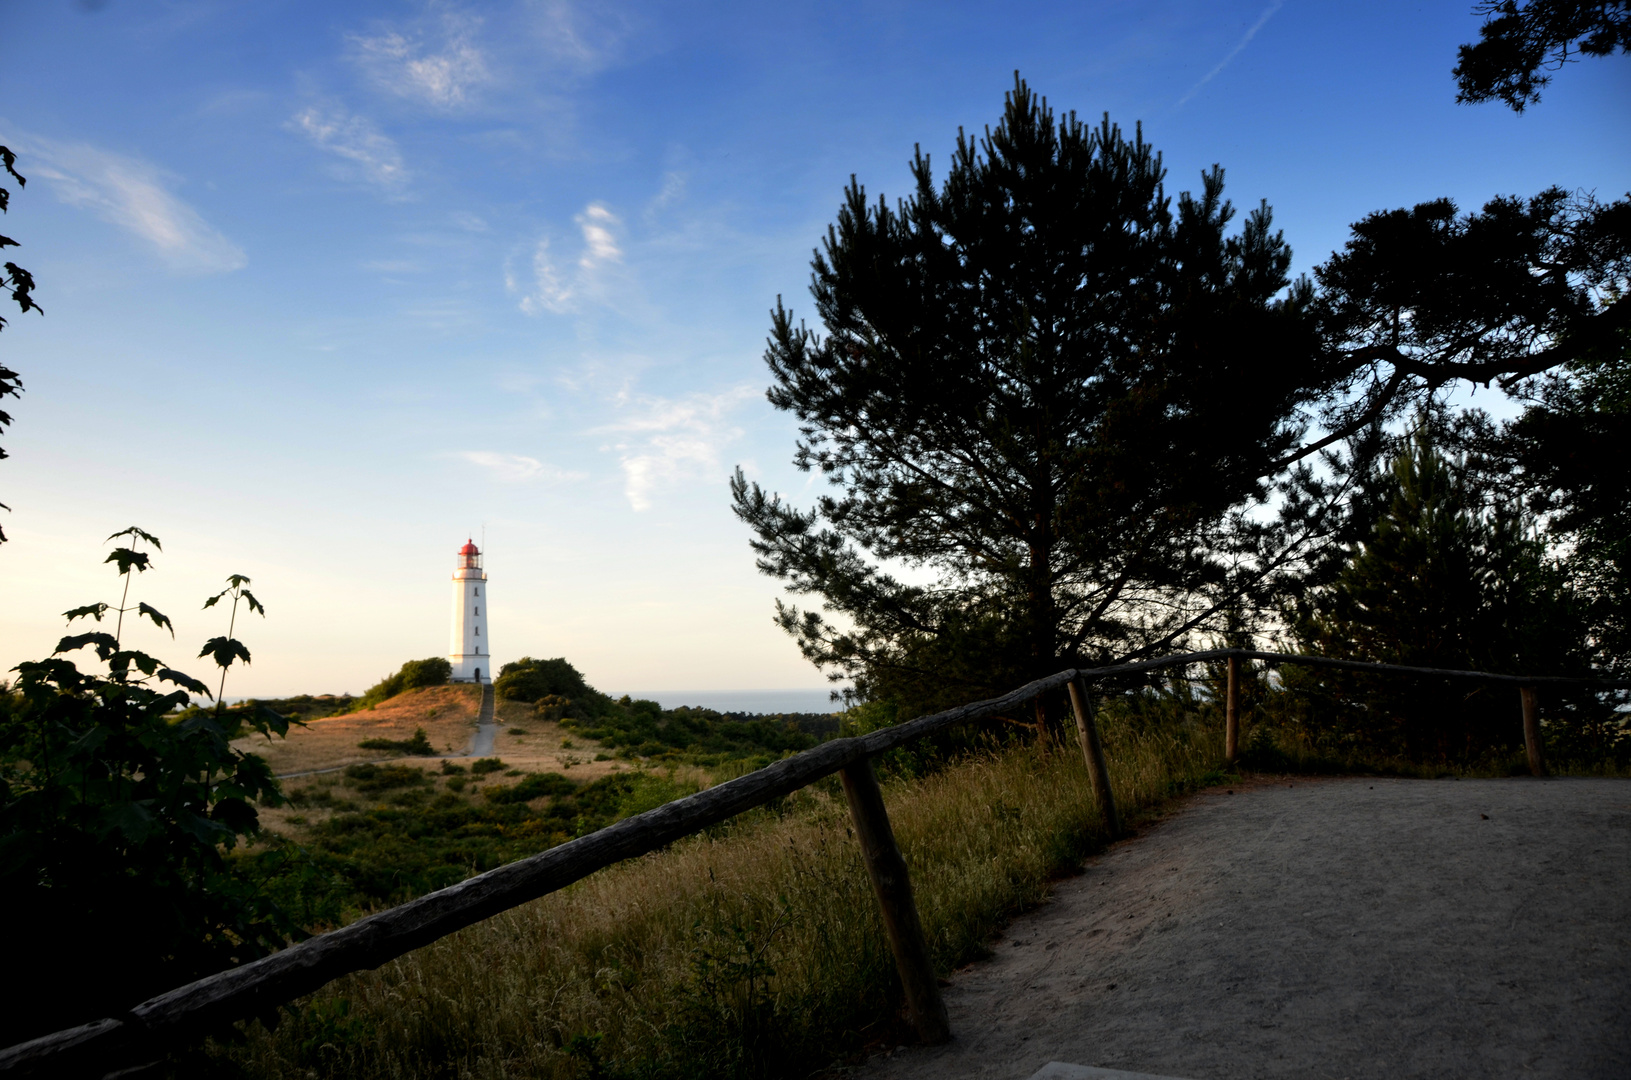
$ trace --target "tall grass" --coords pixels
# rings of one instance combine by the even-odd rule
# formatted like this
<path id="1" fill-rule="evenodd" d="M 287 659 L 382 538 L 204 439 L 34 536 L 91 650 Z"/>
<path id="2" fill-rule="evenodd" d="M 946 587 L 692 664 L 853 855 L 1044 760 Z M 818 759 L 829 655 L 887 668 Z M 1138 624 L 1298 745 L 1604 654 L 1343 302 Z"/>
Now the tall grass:
<path id="1" fill-rule="evenodd" d="M 836 781 L 830 780 L 662 852 L 610 868 L 569 888 L 460 932 L 370 972 L 350 976 L 289 1007 L 273 1031 L 252 1023 L 241 1044 L 212 1044 L 194 1067 L 213 1076 L 230 1071 L 257 1078 L 348 1078 L 685 1077 L 801 1075 L 851 1054 L 869 1039 L 900 1035 L 896 974 Z M 1024 746 L 980 752 L 922 779 L 885 782 L 885 800 L 907 861 L 936 964 L 944 971 L 983 955 L 990 936 L 1015 914 L 1043 900 L 1053 879 L 1106 842 L 1075 747 Z M 1152 726 L 1111 715 L 1104 722 L 1113 786 L 1123 811 L 1133 821 L 1176 793 L 1218 778 L 1222 732 L 1189 720 Z"/>

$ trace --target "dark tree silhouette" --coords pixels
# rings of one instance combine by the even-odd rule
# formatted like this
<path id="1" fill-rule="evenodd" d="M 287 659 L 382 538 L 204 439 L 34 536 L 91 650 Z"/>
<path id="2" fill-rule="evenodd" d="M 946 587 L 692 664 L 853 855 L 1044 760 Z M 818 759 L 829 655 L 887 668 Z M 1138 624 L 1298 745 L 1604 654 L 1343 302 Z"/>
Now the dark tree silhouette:
<path id="1" fill-rule="evenodd" d="M 816 664 L 917 709 L 1035 677 L 1078 659 L 1147 652 L 1205 623 L 1274 563 L 1266 532 L 1236 515 L 1268 494 L 1266 479 L 1295 451 L 1304 409 L 1327 391 L 1331 376 L 1317 340 L 1307 285 L 1285 294 L 1291 253 L 1263 204 L 1231 235 L 1221 168 L 1204 175 L 1201 194 L 1168 200 L 1160 155 L 1108 122 L 1091 129 L 1071 115 L 1060 120 L 1018 79 L 999 127 L 978 141 L 961 136 L 944 184 L 935 185 L 927 156 L 916 156 L 914 195 L 893 209 L 854 182 L 813 266 L 812 290 L 826 336 L 805 329 L 778 302 L 766 357 L 774 377 L 769 401 L 801 420 L 796 465 L 820 473 L 839 490 L 801 512 L 736 475 L 735 513 L 752 527 L 760 567 L 840 617 L 782 606 L 778 618 Z M 930 569 L 939 581 L 916 585 L 885 569 L 892 562 Z"/>
<path id="2" fill-rule="evenodd" d="M 1552 188 L 1530 199 L 1500 198 L 1467 215 L 1445 200 L 1369 215 L 1311 281 L 1288 282 L 1289 250 L 1263 205 L 1231 236 L 1221 168 L 1204 175 L 1201 194 L 1168 200 L 1159 154 L 1107 122 L 1094 129 L 1054 114 L 1017 79 L 1001 124 L 979 141 L 960 136 L 948 176 L 938 187 L 920 151 L 912 196 L 895 207 L 869 201 L 855 180 L 813 266 L 812 291 L 825 336 L 798 324 L 778 300 L 766 357 L 774 379 L 769 401 L 800 419 L 795 465 L 821 473 L 837 490 L 801 511 L 736 474 L 732 495 L 763 569 L 831 614 L 779 605 L 778 620 L 815 664 L 911 711 L 1007 687 L 1073 662 L 1150 654 L 1196 632 L 1223 629 L 1312 567 L 1332 568 L 1331 538 L 1356 539 L 1371 517 L 1335 509 L 1345 494 L 1371 484 L 1386 425 L 1428 404 L 1437 390 L 1456 379 L 1514 387 L 1538 374 L 1624 344 L 1631 263 L 1631 199 L 1607 204 Z M 1272 503 L 1279 517 L 1251 511 Z"/>
<path id="3" fill-rule="evenodd" d="M 31 296 L 35 284 L 32 274 L 13 262 L 6 261 L 0 274 L 0 290 L 6 293 L 25 313 L 31 310 L 43 312 Z M 22 388 L 19 374 L 0 362 L 0 399 L 19 396 Z M 15 170 L 16 155 L 7 147 L 0 145 L 0 165 L 16 182 L 20 191 L 26 184 L 26 179 Z M 9 211 L 10 190 L 0 185 L 0 212 Z M 11 415 L 0 409 L 0 433 L 12 422 Z M 19 246 L 17 241 L 0 234 L 0 248 Z M 0 527 L 0 544 L 6 541 L 4 530 Z M 0 330 L 6 326 L 7 320 L 0 315 Z M 0 447 L 0 460 L 8 456 L 4 449 Z M 10 509 L 1 502 L 0 509 Z"/>
<path id="4" fill-rule="evenodd" d="M 1607 204 L 1553 187 L 1527 200 L 1509 196 L 1489 201 L 1478 213 L 1462 215 L 1448 198 L 1370 215 L 1354 225 L 1346 247 L 1316 270 L 1323 337 L 1346 371 L 1345 393 L 1328 404 L 1321 419 L 1329 435 L 1296 451 L 1299 455 L 1351 436 L 1373 422 L 1417 409 L 1432 391 L 1457 379 L 1512 388 L 1526 378 L 1623 345 L 1631 317 L 1624 299 L 1631 276 L 1631 198 Z"/>
<path id="5" fill-rule="evenodd" d="M 1457 102 L 1476 103 L 1499 99 L 1518 112 L 1540 100 L 1540 90 L 1551 83 L 1551 74 L 1578 55 L 1601 56 L 1631 50 L 1631 0 L 1481 0 L 1474 10 L 1485 18 L 1478 43 L 1459 46 L 1459 62 L 1453 71 L 1458 87 Z"/>
<path id="6" fill-rule="evenodd" d="M 63 613 L 70 624 L 97 627 L 63 637 L 49 658 L 17 664 L 15 684 L 0 696 L 0 889 L 8 914 L 29 931 L 14 936 L 8 955 L 9 976 L 0 992 L 0 1047 L 124 1010 L 163 990 L 271 951 L 299 931 L 270 898 L 240 873 L 225 852 L 259 832 L 259 809 L 283 804 L 279 787 L 265 760 L 232 744 L 234 736 L 286 734 L 290 722 L 267 709 L 243 709 L 229 715 L 237 731 L 211 710 L 187 709 L 194 695 L 209 697 L 209 687 L 131 644 L 141 620 L 174 635 L 172 620 L 145 602 L 129 603 L 132 579 L 152 568 L 159 539 L 134 526 L 107 538 L 117 545 L 107 558 L 123 579 L 117 603 L 96 602 Z M 204 647 L 223 666 L 249 655 L 236 638 L 216 638 Z M 106 672 L 79 668 L 88 649 Z"/>
<path id="7" fill-rule="evenodd" d="M 1590 670 L 1589 649 L 1562 569 L 1535 534 L 1535 523 L 1511 488 L 1490 498 L 1479 493 L 1466 461 L 1445 456 L 1436 447 L 1431 418 L 1418 416 L 1415 431 L 1381 475 L 1384 506 L 1372 529 L 1349 553 L 1336 580 L 1311 595 L 1295 624 L 1303 650 L 1334 657 L 1434 667 L 1581 675 Z M 1303 670 L 1287 673 L 1287 684 L 1311 695 L 1313 725 L 1338 741 L 1419 759 L 1468 759 L 1517 747 L 1521 732 L 1516 699 L 1507 689 Z"/>
<path id="8" fill-rule="evenodd" d="M 1504 432 L 1498 445 L 1533 507 L 1548 514 L 1548 528 L 1560 549 L 1569 553 L 1565 562 L 1598 648 L 1600 664 L 1619 673 L 1631 666 L 1631 457 L 1625 453 L 1626 432 L 1631 430 L 1631 334 L 1622 334 L 1618 349 L 1570 364 L 1565 370 L 1549 374 L 1534 390 L 1532 403 Z"/>

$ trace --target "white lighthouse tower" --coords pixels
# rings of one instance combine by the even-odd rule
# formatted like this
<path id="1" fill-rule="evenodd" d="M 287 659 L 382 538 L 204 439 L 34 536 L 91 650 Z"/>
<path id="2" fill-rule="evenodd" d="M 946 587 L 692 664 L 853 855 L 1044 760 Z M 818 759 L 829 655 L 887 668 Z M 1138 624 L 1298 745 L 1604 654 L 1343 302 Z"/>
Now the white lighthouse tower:
<path id="1" fill-rule="evenodd" d="M 453 577 L 453 608 L 449 659 L 452 667 L 451 679 L 455 682 L 491 682 L 493 677 L 487 627 L 487 578 L 481 565 L 481 551 L 469 540 L 460 550 Z"/>

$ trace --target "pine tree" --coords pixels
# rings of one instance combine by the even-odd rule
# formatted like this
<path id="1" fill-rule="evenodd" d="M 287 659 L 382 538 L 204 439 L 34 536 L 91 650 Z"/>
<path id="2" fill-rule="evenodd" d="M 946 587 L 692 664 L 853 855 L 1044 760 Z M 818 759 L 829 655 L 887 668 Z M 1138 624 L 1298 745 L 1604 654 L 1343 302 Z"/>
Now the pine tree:
<path id="1" fill-rule="evenodd" d="M 782 606 L 778 617 L 813 662 L 855 680 L 864 695 L 894 698 L 910 712 L 1012 686 L 1074 662 L 1160 649 L 1213 619 L 1263 579 L 1266 528 L 1235 515 L 1268 495 L 1266 479 L 1300 436 L 1299 410 L 1325 385 L 1306 290 L 1286 291 L 1290 251 L 1263 204 L 1232 234 L 1221 168 L 1204 174 L 1200 195 L 1168 200 L 1161 157 L 1140 136 L 1060 117 L 1017 79 L 1000 125 L 980 140 L 960 136 L 946 180 L 937 186 L 921 150 L 914 161 L 915 192 L 893 209 L 854 182 L 813 266 L 812 292 L 826 336 L 808 330 L 777 302 L 766 359 L 775 380 L 768 398 L 802 424 L 795 464 L 823 475 L 837 490 L 802 512 L 736 475 L 735 512 L 752 527 L 760 567 L 838 617 Z M 911 584 L 889 570 L 892 563 L 928 570 L 933 584 Z"/>
<path id="2" fill-rule="evenodd" d="M 1582 671 L 1586 653 L 1580 621 L 1560 567 L 1548 554 L 1532 518 L 1515 499 L 1486 505 L 1474 496 L 1463 461 L 1449 458 L 1436 449 L 1432 423 L 1424 416 L 1416 433 L 1390 464 L 1386 506 L 1368 539 L 1354 547 L 1333 585 L 1317 593 L 1297 624 L 1302 649 L 1334 657 L 1438 668 L 1536 674 L 1566 674 Z M 1420 759 L 1468 759 L 1521 744 L 1517 698 L 1508 688 L 1442 680 L 1294 673 L 1287 682 L 1315 694 L 1322 728 L 1361 746 Z"/>

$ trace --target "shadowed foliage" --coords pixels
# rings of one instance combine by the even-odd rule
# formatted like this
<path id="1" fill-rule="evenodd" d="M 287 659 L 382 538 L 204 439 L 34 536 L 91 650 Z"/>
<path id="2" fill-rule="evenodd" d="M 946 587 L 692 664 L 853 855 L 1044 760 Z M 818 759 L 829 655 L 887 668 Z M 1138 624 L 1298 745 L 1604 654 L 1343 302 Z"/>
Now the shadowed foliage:
<path id="1" fill-rule="evenodd" d="M 200 710 L 174 715 L 194 695 L 209 696 L 206 685 L 125 644 L 122 615 L 131 613 L 167 630 L 171 621 L 145 603 L 127 606 L 130 576 L 150 568 L 157 539 L 134 527 L 109 538 L 127 541 L 109 557 L 126 581 L 125 599 L 73 609 L 68 618 L 114 619 L 113 632 L 95 631 L 64 637 L 51 659 L 20 664 L 15 689 L 0 698 L 0 894 L 18 930 L 8 945 L 8 977 L 0 983 L 0 1046 L 121 1011 L 156 993 L 263 954 L 298 932 L 294 924 L 226 858 L 227 851 L 259 830 L 258 807 L 281 804 L 279 788 L 262 758 L 233 749 L 219 716 Z M 232 723 L 267 736 L 285 734 L 289 722 L 268 710 L 239 710 Z M 89 648 L 108 673 L 83 672 L 62 654 Z M 231 655 L 248 651 L 232 639 Z"/>
<path id="2" fill-rule="evenodd" d="M 1552 74 L 1574 58 L 1571 54 L 1600 57 L 1631 50 L 1631 3 L 1626 0 L 1480 0 L 1474 11 L 1485 18 L 1478 42 L 1460 46 L 1455 70 L 1458 103 L 1476 103 L 1499 99 L 1518 113 L 1540 100 L 1540 91 L 1551 82 Z"/>
<path id="3" fill-rule="evenodd" d="M 450 661 L 443 657 L 432 657 L 422 660 L 405 662 L 399 670 L 368 689 L 352 706 L 353 711 L 371 708 L 388 699 L 413 689 L 445 685 L 450 681 L 452 670 Z"/>
<path id="4" fill-rule="evenodd" d="M 36 283 L 30 272 L 9 260 L 0 265 L 0 293 L 5 293 L 26 314 L 29 310 L 44 313 L 31 295 Z M 0 362 L 0 401 L 7 397 L 18 397 L 23 389 L 19 373 Z M 17 184 L 20 191 L 26 184 L 26 179 L 15 170 L 16 155 L 8 148 L 0 144 L 0 166 Z M 0 184 L 0 212 L 8 212 L 11 191 Z M 12 416 L 0 409 L 0 434 L 12 421 Z M 0 248 L 19 246 L 18 241 L 0 234 Z M 7 326 L 7 320 L 0 315 L 0 330 Z M 6 541 L 5 532 L 0 528 L 0 544 Z M 0 461 L 9 455 L 0 447 Z M 1 502 L 0 509 L 9 509 Z"/>

